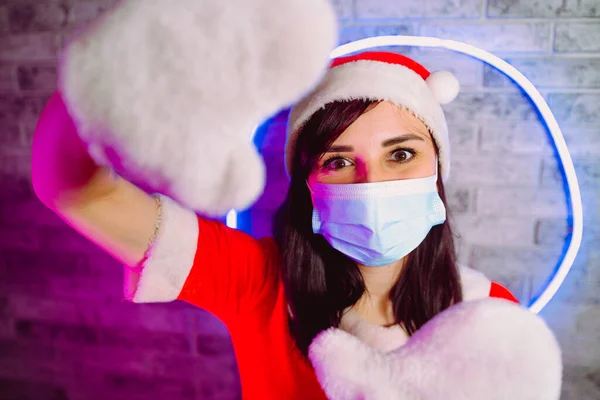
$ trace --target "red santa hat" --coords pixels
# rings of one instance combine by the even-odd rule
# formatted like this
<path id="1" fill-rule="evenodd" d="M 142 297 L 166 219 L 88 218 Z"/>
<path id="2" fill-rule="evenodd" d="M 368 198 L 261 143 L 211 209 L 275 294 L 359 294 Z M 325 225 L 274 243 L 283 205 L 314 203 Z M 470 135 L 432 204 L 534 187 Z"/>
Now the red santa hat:
<path id="1" fill-rule="evenodd" d="M 431 73 L 424 67 L 412 59 L 396 53 L 386 52 L 364 52 L 354 55 L 335 59 L 321 82 L 316 88 L 293 107 L 289 116 L 285 157 L 286 168 L 291 177 L 292 163 L 298 135 L 304 125 L 314 113 L 328 104 L 337 101 L 349 101 L 359 99 L 388 101 L 408 110 L 426 125 L 437 145 L 439 154 L 440 172 L 443 179 L 448 178 L 450 163 L 450 149 L 447 124 L 441 105 L 451 102 L 459 92 L 459 82 L 450 72 L 442 71 Z"/>

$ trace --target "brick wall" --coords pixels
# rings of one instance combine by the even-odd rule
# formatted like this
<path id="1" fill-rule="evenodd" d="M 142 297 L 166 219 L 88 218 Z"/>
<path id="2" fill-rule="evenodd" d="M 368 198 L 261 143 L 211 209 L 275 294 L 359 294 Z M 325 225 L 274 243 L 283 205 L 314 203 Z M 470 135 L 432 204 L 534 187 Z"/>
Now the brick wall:
<path id="1" fill-rule="evenodd" d="M 134 305 L 121 301 L 121 266 L 72 231 L 35 199 L 30 186 L 30 144 L 35 122 L 46 99 L 55 86 L 57 52 L 78 27 L 98 17 L 114 0 L 0 0 L 0 271 L 0 394 L 11 399 L 213 399 L 239 398 L 236 369 L 228 336 L 222 325 L 207 313 L 179 303 L 163 305 Z M 553 0 L 403 0 L 334 0 L 342 25 L 341 42 L 379 34 L 417 34 L 451 38 L 475 44 L 502 56 L 528 76 L 545 96 L 565 133 L 582 187 L 586 225 L 583 245 L 570 276 L 543 314 L 559 337 L 566 361 L 564 399 L 600 398 L 600 328 L 600 296 L 599 203 L 596 193 L 600 184 L 600 2 L 596 0 L 558 2 Z M 451 207 L 459 234 L 461 260 L 479 269 L 506 285 L 526 302 L 556 264 L 568 231 L 567 210 L 562 179 L 547 135 L 533 108 L 512 83 L 489 67 L 467 57 L 443 51 L 401 49 L 433 69 L 449 69 L 459 77 L 464 90 L 457 100 L 446 108 L 453 145 L 453 176 L 449 185 Z M 284 115 L 273 120 L 261 145 L 268 168 L 267 191 L 250 212 L 254 235 L 268 235 L 271 215 L 283 198 L 287 184 L 282 162 Z"/>
<path id="2" fill-rule="evenodd" d="M 506 0 L 433 0 L 427 1 L 357 0 L 336 2 L 342 24 L 341 43 L 371 36 L 402 34 L 432 36 L 463 41 L 483 48 L 505 59 L 526 75 L 543 94 L 561 126 L 572 155 L 582 190 L 585 218 L 584 242 L 571 272 L 555 298 L 542 313 L 557 333 L 564 352 L 565 366 L 564 399 L 600 399 L 600 353 L 599 296 L 600 280 L 600 252 L 597 245 L 600 241 L 600 202 L 597 194 L 600 182 L 600 1 Z M 568 231 L 568 211 L 563 179 L 558 167 L 551 140 L 535 109 L 514 83 L 493 68 L 466 56 L 441 50 L 402 48 L 401 52 L 412 56 L 432 70 L 451 70 L 461 80 L 462 90 L 458 98 L 445 108 L 452 142 L 452 176 L 448 185 L 450 205 L 458 237 L 461 262 L 476 268 L 510 288 L 522 302 L 527 303 L 540 289 L 559 261 Z M 269 217 L 282 199 L 286 184 L 282 160 L 285 120 L 279 117 L 268 128 L 263 148 L 268 167 L 268 190 L 252 210 L 252 230 L 258 236 L 270 234 Z"/>
<path id="3" fill-rule="evenodd" d="M 57 53 L 65 41 L 79 26 L 95 19 L 112 1 L 2 1 L 0 5 L 0 358 L 0 398 L 14 400 L 66 399 L 70 400 L 141 399 L 239 399 L 239 386 L 235 361 L 227 332 L 217 320 L 206 312 L 178 303 L 162 305 L 134 305 L 122 300 L 122 267 L 72 230 L 37 201 L 30 186 L 30 146 L 36 120 L 45 101 L 55 87 Z"/>

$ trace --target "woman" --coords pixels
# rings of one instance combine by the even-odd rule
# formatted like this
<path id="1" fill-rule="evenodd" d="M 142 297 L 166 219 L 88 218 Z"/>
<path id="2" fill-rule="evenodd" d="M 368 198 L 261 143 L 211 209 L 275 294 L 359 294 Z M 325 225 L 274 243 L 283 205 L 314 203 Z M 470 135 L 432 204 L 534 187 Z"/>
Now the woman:
<path id="1" fill-rule="evenodd" d="M 184 300 L 213 313 L 223 321 L 230 331 L 238 362 L 244 399 L 317 399 L 325 397 L 305 356 L 311 340 L 322 330 L 338 325 L 380 349 L 396 348 L 427 321 L 452 304 L 468 299 L 490 296 L 515 300 L 507 290 L 471 270 L 457 268 L 451 228 L 446 218 L 443 179 L 449 172 L 448 132 L 440 104 L 449 98 L 423 66 L 397 54 L 373 52 L 336 60 L 321 85 L 295 106 L 290 117 L 285 163 L 291 178 L 289 193 L 275 220 L 276 239 L 256 240 L 243 233 L 202 218 L 162 196 L 151 197 L 127 181 L 94 164 L 81 141 L 58 93 L 52 98 L 41 116 L 33 146 L 33 184 L 40 199 L 76 229 L 127 265 L 129 298 L 137 302 Z"/>

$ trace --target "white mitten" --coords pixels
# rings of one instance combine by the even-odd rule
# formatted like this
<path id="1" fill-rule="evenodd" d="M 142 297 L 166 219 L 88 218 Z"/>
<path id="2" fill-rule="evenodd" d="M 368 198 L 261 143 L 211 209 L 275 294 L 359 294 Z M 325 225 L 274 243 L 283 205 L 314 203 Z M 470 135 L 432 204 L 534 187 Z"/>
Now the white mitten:
<path id="1" fill-rule="evenodd" d="M 541 318 L 513 303 L 500 299 L 483 299 L 459 303 L 436 316 L 411 337 L 406 345 L 386 354 L 368 347 L 351 335 L 338 329 L 331 329 L 322 333 L 314 340 L 309 349 L 309 356 L 320 382 L 328 397 L 333 400 L 515 400 L 557 400 L 560 396 L 562 369 L 560 350 L 554 336 Z"/>
<path id="2" fill-rule="evenodd" d="M 175 0 L 123 0 L 95 24 L 85 31 L 66 48 L 61 62 L 60 89 L 83 140 L 88 144 L 90 153 L 97 162 L 122 170 L 156 190 L 163 191 L 191 208 L 209 215 L 221 215 L 233 208 L 245 208 L 259 196 L 264 186 L 264 166 L 251 141 L 253 128 L 273 113 L 297 99 L 319 81 L 329 62 L 329 53 L 336 43 L 336 18 L 327 0 Z"/>

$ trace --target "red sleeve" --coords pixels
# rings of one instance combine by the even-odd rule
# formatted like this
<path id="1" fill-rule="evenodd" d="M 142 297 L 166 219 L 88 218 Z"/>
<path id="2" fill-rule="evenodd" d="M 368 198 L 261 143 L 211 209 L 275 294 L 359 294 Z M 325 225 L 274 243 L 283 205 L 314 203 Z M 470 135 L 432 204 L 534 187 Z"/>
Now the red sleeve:
<path id="1" fill-rule="evenodd" d="M 519 302 L 513 294 L 507 289 L 503 286 L 495 282 L 492 282 L 491 285 L 490 290 L 489 297 L 500 298 L 506 299 L 513 302 L 518 303 L 520 303 Z"/>
<path id="2" fill-rule="evenodd" d="M 257 240 L 241 231 L 230 228 L 222 223 L 198 218 L 199 228 L 197 248 L 192 267 L 178 298 L 207 310 L 225 322 L 238 316 L 243 312 L 256 308 L 259 303 L 263 304 L 270 297 L 276 296 L 278 280 L 278 252 L 274 240 L 270 238 Z"/>

